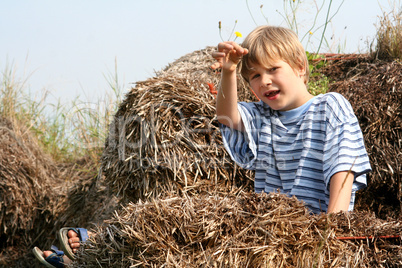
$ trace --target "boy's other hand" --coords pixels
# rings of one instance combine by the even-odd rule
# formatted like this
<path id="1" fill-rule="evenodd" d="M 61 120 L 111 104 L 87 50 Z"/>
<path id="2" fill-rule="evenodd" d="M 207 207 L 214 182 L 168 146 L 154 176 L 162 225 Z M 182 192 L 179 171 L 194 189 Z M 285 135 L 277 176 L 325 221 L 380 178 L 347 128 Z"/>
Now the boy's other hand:
<path id="1" fill-rule="evenodd" d="M 212 65 L 211 66 L 212 69 L 216 69 L 221 68 L 224 70 L 232 71 L 236 70 L 237 65 L 241 60 L 242 57 L 248 53 L 248 50 L 242 47 L 236 43 L 231 41 L 227 41 L 229 42 L 222 42 L 218 44 L 217 51 L 216 51 L 212 53 L 212 57 L 218 61 Z"/>

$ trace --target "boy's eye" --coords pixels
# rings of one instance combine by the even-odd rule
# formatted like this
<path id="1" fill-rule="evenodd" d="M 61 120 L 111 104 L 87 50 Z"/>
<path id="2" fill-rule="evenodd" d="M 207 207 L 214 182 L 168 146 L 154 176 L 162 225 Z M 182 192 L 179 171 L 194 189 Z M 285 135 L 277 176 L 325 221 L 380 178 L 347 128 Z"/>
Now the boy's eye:
<path id="1" fill-rule="evenodd" d="M 271 72 L 273 72 L 277 70 L 279 68 L 277 67 L 273 67 L 268 70 Z"/>
<path id="2" fill-rule="evenodd" d="M 251 78 L 251 80 L 256 78 L 259 77 L 259 74 L 254 74 L 250 76 Z"/>

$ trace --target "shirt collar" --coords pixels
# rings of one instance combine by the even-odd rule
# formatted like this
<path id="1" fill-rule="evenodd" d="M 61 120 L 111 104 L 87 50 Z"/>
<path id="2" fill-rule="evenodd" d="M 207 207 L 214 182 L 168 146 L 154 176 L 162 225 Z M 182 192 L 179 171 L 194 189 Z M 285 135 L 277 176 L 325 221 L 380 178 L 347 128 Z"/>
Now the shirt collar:
<path id="1" fill-rule="evenodd" d="M 287 111 L 278 111 L 279 116 L 281 120 L 285 120 L 286 121 L 291 120 L 295 118 L 297 118 L 304 114 L 309 108 L 313 101 L 314 101 L 315 97 L 313 97 L 304 104 L 301 106 L 291 110 Z"/>

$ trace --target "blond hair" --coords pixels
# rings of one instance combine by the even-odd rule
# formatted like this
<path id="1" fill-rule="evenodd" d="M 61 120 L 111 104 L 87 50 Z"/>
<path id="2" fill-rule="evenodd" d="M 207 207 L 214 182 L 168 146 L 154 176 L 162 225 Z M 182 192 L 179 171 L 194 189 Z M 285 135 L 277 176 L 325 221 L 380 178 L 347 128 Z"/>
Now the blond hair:
<path id="1" fill-rule="evenodd" d="M 294 71 L 305 69 L 304 79 L 304 83 L 307 84 L 309 77 L 309 66 L 306 53 L 296 34 L 291 30 L 286 28 L 275 26 L 259 26 L 248 35 L 242 44 L 243 47 L 248 49 L 249 53 L 243 56 L 240 69 L 241 74 L 246 81 L 248 81 L 248 76 L 251 70 L 250 64 L 259 65 L 266 67 L 271 66 L 272 63 L 278 60 L 281 60 L 289 64 Z"/>

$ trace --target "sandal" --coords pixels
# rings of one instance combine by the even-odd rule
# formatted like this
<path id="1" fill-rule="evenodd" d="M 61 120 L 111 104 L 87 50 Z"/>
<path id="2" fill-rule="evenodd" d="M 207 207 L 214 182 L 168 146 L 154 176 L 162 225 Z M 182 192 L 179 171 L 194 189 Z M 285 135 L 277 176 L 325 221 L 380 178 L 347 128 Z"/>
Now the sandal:
<path id="1" fill-rule="evenodd" d="M 52 245 L 51 250 L 53 253 L 46 258 L 44 258 L 43 250 L 42 252 L 38 247 L 34 247 L 33 252 L 33 253 L 38 260 L 47 267 L 52 268 L 64 268 L 64 262 L 63 255 L 64 257 L 64 252 L 58 249 L 56 246 Z"/>
<path id="2" fill-rule="evenodd" d="M 72 250 L 68 242 L 68 236 L 67 234 L 69 230 L 72 230 L 77 233 L 80 240 L 80 242 L 85 242 L 88 238 L 88 233 L 87 229 L 81 228 L 63 227 L 65 228 L 60 229 L 58 234 L 58 238 L 61 244 L 61 247 L 65 254 L 72 260 L 76 258 L 75 254 Z"/>

